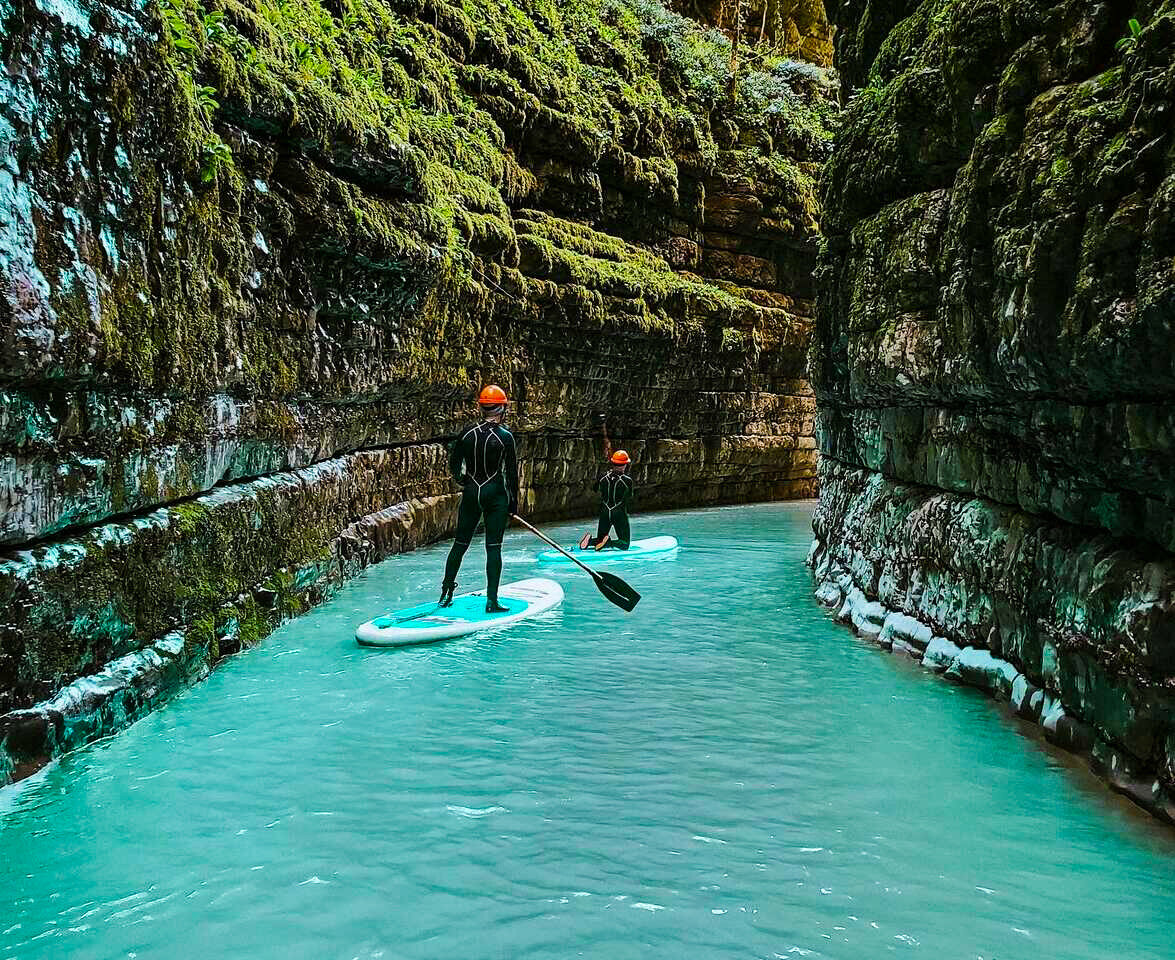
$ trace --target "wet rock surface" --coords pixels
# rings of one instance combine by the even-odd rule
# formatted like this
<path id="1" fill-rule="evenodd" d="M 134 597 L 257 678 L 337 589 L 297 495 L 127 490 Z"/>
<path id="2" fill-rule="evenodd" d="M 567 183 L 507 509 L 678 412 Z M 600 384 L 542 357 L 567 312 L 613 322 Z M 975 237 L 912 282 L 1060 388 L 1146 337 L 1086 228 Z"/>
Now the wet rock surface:
<path id="1" fill-rule="evenodd" d="M 924 655 L 927 665 L 1011 699 L 1017 713 L 1043 725 L 1048 737 L 1072 749 L 1109 751 L 1129 773 L 1109 778 L 1157 813 L 1169 809 L 1175 652 L 1175 360 L 1171 332 L 1175 317 L 1175 6 L 1165 1 L 1136 5 L 941 3 L 828 4 L 849 105 L 825 181 L 825 233 L 811 371 L 819 402 L 822 495 L 813 554 L 824 601 L 844 605 L 847 596 L 919 620 L 934 635 Z M 878 613 L 839 613 L 868 633 Z M 1132 15 L 1141 23 L 1139 35 L 1120 44 Z"/>
<path id="2" fill-rule="evenodd" d="M 1085 755 L 1112 752 L 1129 765 L 1135 780 L 1146 780 L 1147 809 L 1167 818 L 1175 792 L 1175 685 L 1172 681 L 1170 612 L 1175 592 L 1175 560 L 1156 548 L 1131 547 L 1118 540 L 982 500 L 890 481 L 877 473 L 825 463 L 821 503 L 813 522 L 816 539 L 810 558 L 818 583 L 817 598 L 862 637 L 917 658 L 929 669 L 1008 701 L 1017 715 L 1042 727 L 1048 740 Z M 1141 792 L 1124 791 L 1140 802 Z"/>
<path id="3" fill-rule="evenodd" d="M 743 114 L 708 108 L 654 30 L 686 31 L 682 20 L 605 30 L 591 47 L 581 25 L 553 38 L 529 21 L 472 23 L 455 5 L 377 6 L 349 27 L 359 40 L 349 45 L 331 14 L 311 0 L 290 6 L 275 28 L 252 9 L 179 4 L 131 12 L 87 0 L 51 8 L 24 0 L 6 14 L 4 99 L 3 358 L 0 362 L 0 543 L 16 544 L 202 492 L 215 484 L 302 466 L 363 447 L 434 440 L 452 433 L 467 415 L 472 383 L 502 381 L 516 399 L 514 426 L 522 433 L 586 436 L 595 410 L 608 410 L 613 436 L 626 443 L 647 438 L 787 437 L 770 452 L 771 463 L 800 460 L 813 490 L 812 403 L 803 360 L 812 309 L 816 214 L 813 180 L 828 146 L 816 110 L 769 114 L 770 97 L 811 100 L 806 80 L 763 75 L 770 89 Z M 326 63 L 345 74 L 346 82 L 320 79 Z"/>

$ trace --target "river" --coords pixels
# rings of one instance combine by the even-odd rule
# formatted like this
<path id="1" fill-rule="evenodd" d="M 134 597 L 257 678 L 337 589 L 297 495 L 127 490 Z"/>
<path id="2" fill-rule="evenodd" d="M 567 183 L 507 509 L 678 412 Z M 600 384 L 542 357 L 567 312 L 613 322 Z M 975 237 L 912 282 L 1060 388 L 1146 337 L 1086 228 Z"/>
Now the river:
<path id="1" fill-rule="evenodd" d="M 614 609 L 571 567 L 542 568 L 567 588 L 561 609 L 497 635 L 400 650 L 359 649 L 352 629 L 374 615 L 436 594 L 445 545 L 387 560 L 135 726 L 0 792 L 0 958 L 363 958 L 832 958 L 858 960 L 888 956 L 998 960 L 1029 958 L 1170 960 L 1175 902 L 1175 846 L 1169 834 L 1092 779 L 1081 764 L 1036 743 L 1033 732 L 992 702 L 856 639 L 814 603 L 806 567 L 811 504 L 779 504 L 638 516 L 634 536 L 673 532 L 684 544 L 675 559 L 611 566 L 645 595 L 631 616 Z M 506 581 L 534 575 L 537 541 L 512 531 L 506 540 Z M 481 544 L 474 542 L 460 580 L 466 590 L 481 583 Z M 553 527 L 567 541 L 577 527 Z"/>

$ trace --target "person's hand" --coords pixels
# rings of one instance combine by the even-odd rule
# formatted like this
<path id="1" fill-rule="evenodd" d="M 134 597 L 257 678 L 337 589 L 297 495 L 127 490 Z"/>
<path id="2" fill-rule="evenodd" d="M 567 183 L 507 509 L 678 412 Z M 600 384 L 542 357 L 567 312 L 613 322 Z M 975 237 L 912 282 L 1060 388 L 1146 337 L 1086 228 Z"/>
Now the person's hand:
<path id="1" fill-rule="evenodd" d="M 511 502 L 508 508 L 508 512 L 512 515 L 517 516 L 519 512 L 519 506 L 517 502 Z"/>

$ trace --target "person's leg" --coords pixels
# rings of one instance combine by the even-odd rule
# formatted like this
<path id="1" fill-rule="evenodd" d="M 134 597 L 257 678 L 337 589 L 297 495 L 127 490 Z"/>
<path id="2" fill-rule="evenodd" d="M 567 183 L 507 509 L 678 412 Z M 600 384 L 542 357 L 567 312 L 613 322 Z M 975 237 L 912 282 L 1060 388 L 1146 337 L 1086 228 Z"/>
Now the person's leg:
<path id="1" fill-rule="evenodd" d="M 487 612 L 500 612 L 506 610 L 498 602 L 498 592 L 502 569 L 502 544 L 509 516 L 507 495 L 503 492 L 500 496 L 487 496 L 485 505 L 487 600 Z"/>
<path id="2" fill-rule="evenodd" d="M 601 505 L 598 517 L 598 522 L 596 535 L 588 539 L 584 547 L 593 547 L 602 541 L 608 534 L 611 527 L 611 521 L 608 508 Z"/>
<path id="3" fill-rule="evenodd" d="M 629 519 L 625 509 L 618 509 L 612 518 L 616 533 L 616 537 L 611 541 L 610 546 L 623 550 L 627 550 L 631 544 Z"/>
<path id="4" fill-rule="evenodd" d="M 451 603 L 453 592 L 456 586 L 456 577 L 465 554 L 471 542 L 481 514 L 477 499 L 476 491 L 466 491 L 462 496 L 458 511 L 458 519 L 455 538 L 447 559 L 440 604 L 445 607 Z"/>

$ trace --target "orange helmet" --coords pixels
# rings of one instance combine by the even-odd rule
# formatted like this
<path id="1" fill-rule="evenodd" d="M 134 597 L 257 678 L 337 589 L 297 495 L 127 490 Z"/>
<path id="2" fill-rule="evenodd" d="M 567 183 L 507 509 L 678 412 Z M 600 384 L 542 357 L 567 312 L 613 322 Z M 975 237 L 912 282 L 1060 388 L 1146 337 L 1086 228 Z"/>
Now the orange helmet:
<path id="1" fill-rule="evenodd" d="M 509 402 L 506 392 L 500 387 L 496 385 L 487 385 L 481 391 L 478 398 L 479 406 L 488 407 L 505 405 Z"/>
<path id="2" fill-rule="evenodd" d="M 613 464 L 620 465 L 626 465 L 630 463 L 630 458 L 626 451 L 622 450 L 617 450 L 612 455 L 610 459 Z"/>

